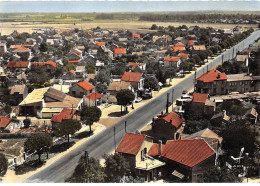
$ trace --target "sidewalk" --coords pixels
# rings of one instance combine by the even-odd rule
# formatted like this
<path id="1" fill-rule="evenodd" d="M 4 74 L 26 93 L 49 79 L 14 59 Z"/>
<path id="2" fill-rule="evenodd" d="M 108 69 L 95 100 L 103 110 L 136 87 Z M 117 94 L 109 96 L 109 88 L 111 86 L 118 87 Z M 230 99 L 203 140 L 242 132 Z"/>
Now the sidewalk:
<path id="1" fill-rule="evenodd" d="M 72 151 L 84 143 L 91 138 L 104 130 L 105 130 L 106 127 L 98 123 L 95 123 L 92 125 L 93 135 L 87 138 L 82 139 L 78 141 L 71 147 L 67 150 L 63 152 L 58 154 L 51 158 L 45 161 L 47 162 L 43 165 L 43 166 L 38 169 L 34 171 L 31 171 L 25 174 L 21 175 L 16 175 L 14 170 L 12 170 L 8 169 L 6 175 L 2 178 L 2 182 L 5 183 L 16 183 L 21 182 L 34 174 L 42 170 L 50 165 L 68 153 Z M 86 126 L 79 131 L 78 132 L 88 131 L 88 127 L 90 126 Z"/>

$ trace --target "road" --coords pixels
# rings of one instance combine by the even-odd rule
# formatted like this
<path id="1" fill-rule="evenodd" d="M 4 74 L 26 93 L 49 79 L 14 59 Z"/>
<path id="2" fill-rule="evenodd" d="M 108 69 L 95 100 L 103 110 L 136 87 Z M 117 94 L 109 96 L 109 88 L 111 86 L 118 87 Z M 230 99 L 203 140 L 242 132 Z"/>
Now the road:
<path id="1" fill-rule="evenodd" d="M 172 95 L 171 94 L 174 88 L 174 100 L 178 99 L 181 95 L 183 90 L 187 90 L 193 86 L 194 78 L 194 74 L 189 77 L 185 79 L 180 83 L 174 86 L 165 92 L 161 95 L 153 99 L 149 102 L 124 118 L 124 121 L 120 121 L 115 124 L 115 128 L 111 127 L 105 130 L 97 135 L 92 137 L 86 142 L 73 151 L 63 156 L 63 157 L 44 169 L 28 178 L 23 182 L 52 182 L 61 183 L 72 174 L 81 155 L 83 155 L 86 149 L 91 157 L 100 158 L 106 153 L 113 151 L 115 147 L 114 138 L 114 128 L 115 130 L 115 139 L 117 146 L 125 134 L 125 126 L 124 122 L 127 121 L 127 132 L 134 132 L 142 128 L 164 109 L 166 105 L 166 101 L 167 93 L 171 93 L 169 97 L 171 102 Z M 260 31 L 255 31 L 246 39 L 238 44 L 234 46 L 234 54 L 233 53 L 233 48 L 229 49 L 224 52 L 223 57 L 224 61 L 225 61 L 233 57 L 231 56 L 235 55 L 236 51 L 240 51 L 245 48 L 260 36 Z M 210 69 L 221 63 L 222 59 L 222 54 L 215 59 L 208 65 L 208 69 Z M 201 75 L 208 70 L 206 66 L 205 67 L 197 71 L 197 77 Z"/>

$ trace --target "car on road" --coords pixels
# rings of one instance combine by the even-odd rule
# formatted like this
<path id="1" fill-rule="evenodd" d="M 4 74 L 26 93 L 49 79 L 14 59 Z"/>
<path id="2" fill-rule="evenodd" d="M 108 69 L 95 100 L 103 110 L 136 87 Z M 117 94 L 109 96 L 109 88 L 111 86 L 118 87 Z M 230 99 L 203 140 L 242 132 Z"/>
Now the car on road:
<path id="1" fill-rule="evenodd" d="M 140 97 L 136 97 L 138 98 L 135 98 L 134 102 L 137 103 L 141 102 L 143 99 Z"/>

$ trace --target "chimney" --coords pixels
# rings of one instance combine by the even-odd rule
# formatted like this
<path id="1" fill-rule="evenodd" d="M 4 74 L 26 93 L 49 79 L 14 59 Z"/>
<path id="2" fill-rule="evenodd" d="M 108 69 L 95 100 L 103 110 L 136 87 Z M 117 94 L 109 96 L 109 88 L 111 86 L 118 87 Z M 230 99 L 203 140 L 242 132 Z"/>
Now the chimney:
<path id="1" fill-rule="evenodd" d="M 170 123 L 172 123 L 172 119 L 170 119 Z"/>
<path id="2" fill-rule="evenodd" d="M 162 147 L 162 140 L 159 140 L 158 149 L 158 155 L 160 156 L 161 155 Z"/>
<path id="3" fill-rule="evenodd" d="M 218 74 L 217 77 L 218 80 L 220 78 L 220 74 Z"/>

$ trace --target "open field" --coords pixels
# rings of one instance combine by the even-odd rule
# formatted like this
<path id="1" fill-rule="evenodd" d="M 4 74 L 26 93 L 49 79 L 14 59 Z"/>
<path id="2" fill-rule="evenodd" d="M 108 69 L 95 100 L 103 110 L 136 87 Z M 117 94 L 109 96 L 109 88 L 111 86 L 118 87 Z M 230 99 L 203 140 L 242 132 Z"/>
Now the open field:
<path id="1" fill-rule="evenodd" d="M 67 23 L 69 24 L 61 23 L 55 23 L 33 22 L 4 22 L 0 23 L 0 31 L 2 35 L 6 35 L 11 34 L 15 29 L 19 32 L 26 32 L 30 33 L 34 32 L 33 28 L 44 28 L 48 27 L 61 28 L 71 28 L 88 29 L 95 28 L 98 26 L 102 28 L 117 29 L 128 29 L 142 32 L 142 30 L 145 31 L 153 25 L 151 24 L 155 24 L 159 26 L 165 26 L 165 27 L 170 25 L 175 27 L 183 25 L 191 26 L 195 26 L 196 25 L 202 27 L 210 27 L 222 29 L 227 28 L 233 28 L 238 25 L 234 24 L 216 24 L 208 23 L 210 24 L 200 23 L 196 23 L 174 22 L 159 22 L 137 21 L 115 20 L 95 20 L 95 22 L 77 23 L 74 26 L 74 23 Z M 255 28 L 258 26 L 256 25 L 240 25 L 238 26 L 247 27 L 251 27 Z"/>

